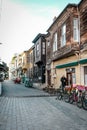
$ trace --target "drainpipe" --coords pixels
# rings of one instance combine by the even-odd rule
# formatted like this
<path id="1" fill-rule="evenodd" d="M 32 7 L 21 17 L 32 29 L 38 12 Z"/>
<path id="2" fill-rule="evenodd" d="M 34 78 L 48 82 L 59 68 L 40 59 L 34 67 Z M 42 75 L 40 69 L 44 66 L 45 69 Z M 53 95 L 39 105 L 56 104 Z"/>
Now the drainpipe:
<path id="1" fill-rule="evenodd" d="M 78 37 L 79 49 L 78 59 L 79 58 L 78 60 L 80 61 L 81 57 L 81 53 L 80 46 L 81 48 L 80 37 L 80 14 L 78 6 L 77 5 L 78 18 L 78 22 L 79 26 L 78 24 L 79 31 L 78 29 Z M 81 84 L 81 66 L 79 62 L 79 67 L 80 77 L 80 86 Z"/>

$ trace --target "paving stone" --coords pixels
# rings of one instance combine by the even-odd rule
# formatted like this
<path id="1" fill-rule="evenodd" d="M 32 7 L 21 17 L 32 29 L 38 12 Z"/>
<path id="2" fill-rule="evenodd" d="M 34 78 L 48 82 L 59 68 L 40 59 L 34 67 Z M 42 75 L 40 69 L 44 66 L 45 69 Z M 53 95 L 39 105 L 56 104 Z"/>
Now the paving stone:
<path id="1" fill-rule="evenodd" d="M 63 101 L 56 100 L 55 97 L 20 97 L 23 95 L 17 97 L 15 96 L 6 96 L 9 95 L 9 92 L 13 91 L 12 89 L 10 90 L 7 91 L 9 91 L 7 95 L 5 96 L 0 97 L 0 130 L 87 130 L 87 111 L 80 109 L 74 105 L 73 105 L 66 103 Z M 29 94 L 36 94 L 40 92 L 38 89 L 36 92 L 36 90 L 32 92 L 32 89 L 29 89 Z M 20 93 L 22 94 L 21 91 L 23 91 L 23 88 L 22 90 L 20 89 Z M 27 89 L 25 93 L 24 92 L 25 96 L 27 93 Z M 17 85 L 16 89 L 19 87 Z M 16 95 L 16 93 L 13 94 Z M 10 89 L 10 87 L 8 88 Z M 18 90 L 15 90 L 16 91 Z"/>

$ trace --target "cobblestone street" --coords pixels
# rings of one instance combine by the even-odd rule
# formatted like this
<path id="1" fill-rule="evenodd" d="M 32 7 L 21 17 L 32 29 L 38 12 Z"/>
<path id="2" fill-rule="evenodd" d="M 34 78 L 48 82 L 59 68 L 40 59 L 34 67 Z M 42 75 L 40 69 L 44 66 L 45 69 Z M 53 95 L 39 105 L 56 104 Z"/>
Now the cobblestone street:
<path id="1" fill-rule="evenodd" d="M 74 105 L 69 104 L 62 101 L 59 101 L 55 99 L 57 97 L 51 97 L 45 93 L 43 91 L 32 88 L 25 88 L 22 84 L 16 85 L 9 81 L 5 81 L 3 85 L 4 91 L 3 95 L 0 98 L 0 130 L 87 130 L 87 111 L 80 109 Z M 28 96 L 31 95 L 33 96 Z M 24 94 L 23 92 L 24 90 Z M 14 90 L 16 91 L 13 91 Z M 37 95 L 39 96 L 36 96 Z"/>

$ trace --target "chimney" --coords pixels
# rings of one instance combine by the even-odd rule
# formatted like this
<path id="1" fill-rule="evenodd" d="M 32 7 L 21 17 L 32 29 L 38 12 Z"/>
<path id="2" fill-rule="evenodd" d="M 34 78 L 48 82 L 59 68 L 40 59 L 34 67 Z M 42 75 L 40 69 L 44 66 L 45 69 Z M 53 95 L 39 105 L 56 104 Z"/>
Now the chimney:
<path id="1" fill-rule="evenodd" d="M 56 19 L 56 15 L 53 19 L 53 23 Z"/>

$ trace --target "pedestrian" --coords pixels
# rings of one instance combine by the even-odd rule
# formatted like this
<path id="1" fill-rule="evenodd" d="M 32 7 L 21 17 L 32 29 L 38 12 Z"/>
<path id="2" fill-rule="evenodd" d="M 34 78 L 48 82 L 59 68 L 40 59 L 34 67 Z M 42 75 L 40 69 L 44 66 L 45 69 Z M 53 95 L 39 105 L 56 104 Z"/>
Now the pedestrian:
<path id="1" fill-rule="evenodd" d="M 67 78 L 63 75 L 60 80 L 61 82 L 62 91 L 64 92 L 64 89 L 67 84 Z"/>

